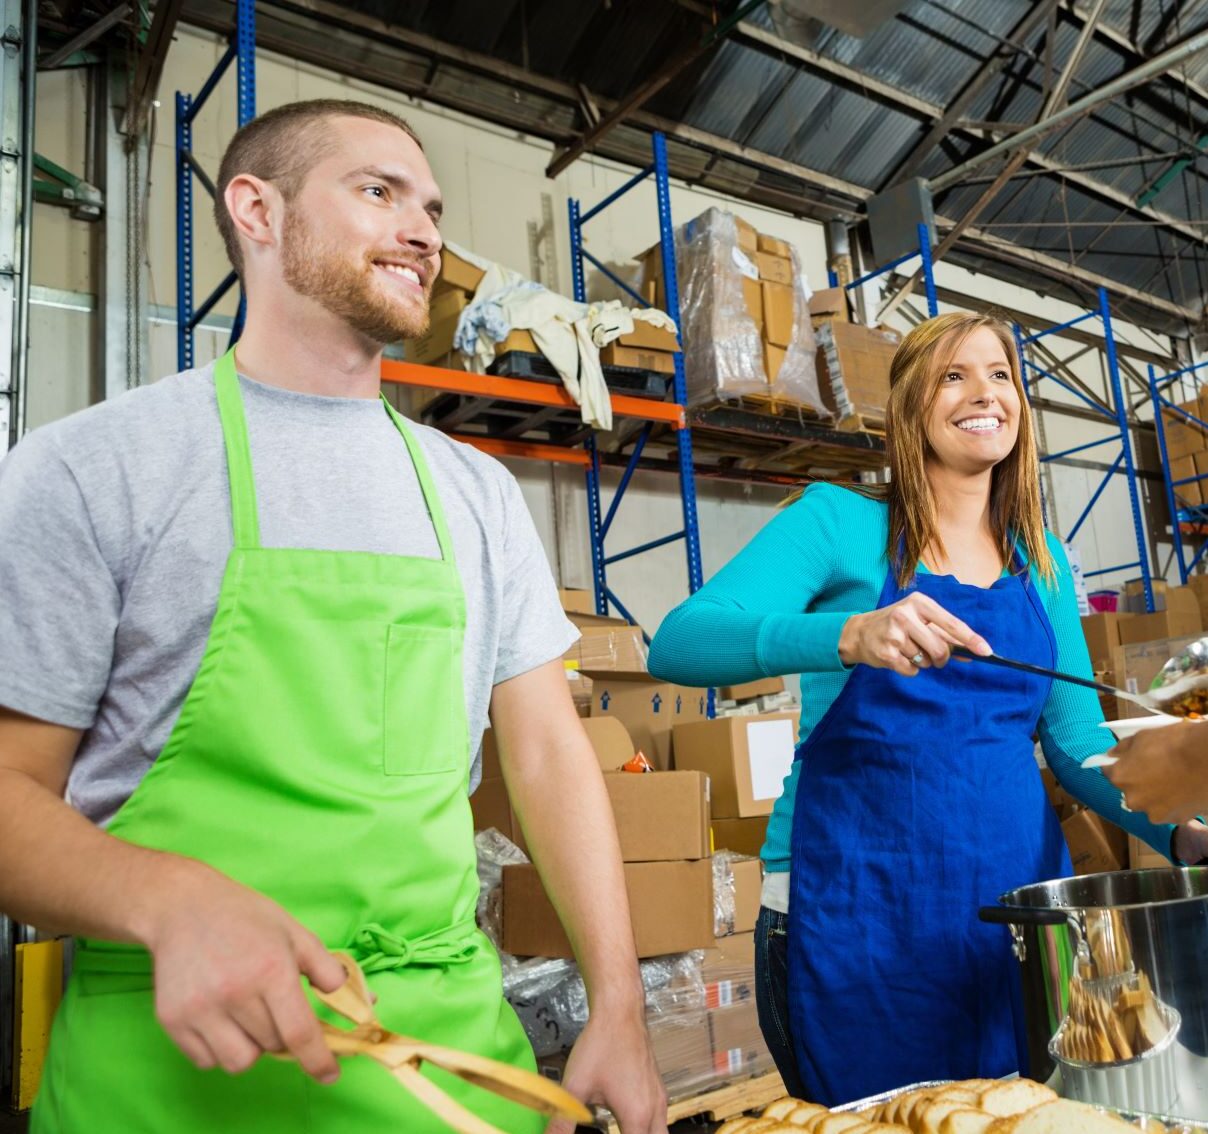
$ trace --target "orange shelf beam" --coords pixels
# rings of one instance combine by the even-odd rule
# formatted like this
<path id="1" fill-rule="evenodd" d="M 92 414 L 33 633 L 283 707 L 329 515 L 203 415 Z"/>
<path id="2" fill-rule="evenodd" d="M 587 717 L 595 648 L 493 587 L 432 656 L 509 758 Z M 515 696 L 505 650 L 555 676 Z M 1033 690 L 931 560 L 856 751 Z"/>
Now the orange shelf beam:
<path id="1" fill-rule="evenodd" d="M 408 386 L 441 390 L 452 393 L 546 406 L 556 406 L 574 410 L 579 407 L 562 386 L 510 378 L 456 371 L 424 365 L 383 359 L 381 366 L 381 380 Z M 686 428 L 684 408 L 678 404 L 613 393 L 611 400 L 614 416 L 664 423 L 676 429 Z"/>
<path id="2" fill-rule="evenodd" d="M 495 457 L 510 457 L 568 464 L 587 468 L 590 464 L 590 457 L 585 450 L 548 444 L 504 440 L 465 434 L 451 433 L 447 435 L 455 440 L 471 445 L 483 452 Z"/>

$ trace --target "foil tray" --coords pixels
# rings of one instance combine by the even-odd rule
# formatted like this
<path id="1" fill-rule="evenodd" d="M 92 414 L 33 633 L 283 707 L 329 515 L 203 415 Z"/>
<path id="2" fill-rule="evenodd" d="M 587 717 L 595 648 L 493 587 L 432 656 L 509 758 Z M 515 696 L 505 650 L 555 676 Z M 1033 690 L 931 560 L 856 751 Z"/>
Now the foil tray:
<path id="1" fill-rule="evenodd" d="M 1139 1123 L 1147 1119 L 1156 1119 L 1164 1124 L 1170 1134 L 1208 1134 L 1208 1122 L 1173 1117 L 1161 1114 L 1121 1110 L 1110 1106 L 1088 1103 L 1105 1112 L 1116 1114 L 1129 1121 Z M 917 1082 L 830 1108 L 832 1113 L 852 1112 L 883 1104 L 908 1092 L 951 1085 L 955 1080 L 934 1080 Z M 1011 1079 L 1019 1076 L 1013 1075 L 1004 1078 Z"/>

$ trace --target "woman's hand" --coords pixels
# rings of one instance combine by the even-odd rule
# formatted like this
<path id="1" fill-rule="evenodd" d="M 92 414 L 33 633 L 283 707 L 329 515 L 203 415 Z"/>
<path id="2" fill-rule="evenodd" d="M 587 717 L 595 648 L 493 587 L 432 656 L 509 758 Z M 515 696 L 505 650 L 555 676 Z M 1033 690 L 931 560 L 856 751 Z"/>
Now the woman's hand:
<path id="1" fill-rule="evenodd" d="M 982 656 L 992 653 L 990 645 L 969 627 L 925 595 L 915 592 L 894 604 L 868 613 L 851 616 L 842 629 L 839 644 L 839 655 L 845 666 L 860 663 L 879 668 L 889 668 L 905 676 L 916 676 L 922 668 L 943 666 L 949 661 L 952 646 L 962 646 Z"/>

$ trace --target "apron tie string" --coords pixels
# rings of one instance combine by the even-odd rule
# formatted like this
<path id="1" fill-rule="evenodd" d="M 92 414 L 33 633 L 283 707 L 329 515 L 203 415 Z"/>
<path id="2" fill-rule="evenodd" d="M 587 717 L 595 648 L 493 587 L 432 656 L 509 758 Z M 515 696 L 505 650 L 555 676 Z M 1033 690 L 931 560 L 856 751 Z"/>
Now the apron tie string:
<path id="1" fill-rule="evenodd" d="M 365 924 L 356 933 L 351 951 L 365 973 L 369 974 L 410 966 L 446 966 L 468 963 L 478 952 L 482 944 L 474 919 L 470 918 L 457 924 L 439 929 L 421 937 L 409 938 L 393 933 L 376 923 Z"/>

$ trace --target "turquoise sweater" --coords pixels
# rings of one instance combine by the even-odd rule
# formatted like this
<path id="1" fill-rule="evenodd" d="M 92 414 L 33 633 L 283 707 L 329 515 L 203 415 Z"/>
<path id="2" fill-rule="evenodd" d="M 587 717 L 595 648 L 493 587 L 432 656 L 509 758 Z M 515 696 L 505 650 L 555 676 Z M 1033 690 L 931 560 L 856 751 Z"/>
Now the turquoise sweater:
<path id="1" fill-rule="evenodd" d="M 827 711 L 851 672 L 839 659 L 838 642 L 843 625 L 852 614 L 874 610 L 887 576 L 888 506 L 837 486 L 816 484 L 766 525 L 752 541 L 699 591 L 667 616 L 650 645 L 649 670 L 658 677 L 689 686 L 736 684 L 768 676 L 801 673 L 802 710 L 799 736 L 803 741 Z M 1173 827 L 1152 825 L 1142 814 L 1122 811 L 1119 792 L 1096 770 L 1082 770 L 1081 761 L 1112 746 L 1096 694 L 1086 688 L 1054 681 L 1041 716 L 1039 734 L 1046 761 L 1063 787 L 1090 807 L 1168 856 Z M 1057 669 L 1090 678 L 1089 657 L 1081 628 L 1068 560 L 1058 539 L 1048 536 L 1058 575 L 1052 584 L 1038 583 L 1057 640 Z M 768 871 L 789 870 L 793 807 L 800 762 L 789 773 L 770 820 L 762 857 Z"/>

